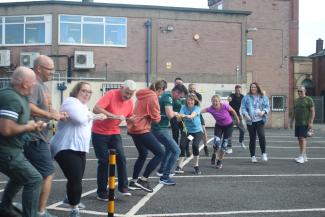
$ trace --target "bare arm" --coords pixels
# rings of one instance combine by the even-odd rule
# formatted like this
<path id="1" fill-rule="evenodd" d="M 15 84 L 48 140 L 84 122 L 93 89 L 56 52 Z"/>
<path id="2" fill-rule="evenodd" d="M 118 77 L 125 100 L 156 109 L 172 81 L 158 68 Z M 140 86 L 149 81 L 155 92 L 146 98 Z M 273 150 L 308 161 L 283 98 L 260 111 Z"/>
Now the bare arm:
<path id="1" fill-rule="evenodd" d="M 47 118 L 51 120 L 57 120 L 55 121 L 64 120 L 67 118 L 67 114 L 64 112 L 60 113 L 56 111 L 52 110 L 51 112 L 49 111 L 44 110 L 39 108 L 39 107 L 32 103 L 29 103 L 31 110 L 31 114 L 34 116 L 45 118 Z"/>
<path id="2" fill-rule="evenodd" d="M 174 117 L 178 115 L 178 113 L 173 111 L 173 110 L 172 106 L 165 106 L 165 111 L 168 118 L 168 119 L 172 119 Z"/>
<path id="3" fill-rule="evenodd" d="M 236 121 L 238 125 L 240 122 L 240 120 L 235 110 L 234 110 L 230 105 L 228 110 L 232 115 L 232 116 L 236 118 Z"/>
<path id="4" fill-rule="evenodd" d="M 14 136 L 25 132 L 38 131 L 39 131 L 45 127 L 46 125 L 44 127 L 44 122 L 40 121 L 36 123 L 35 122 L 34 120 L 30 120 L 27 124 L 20 125 L 22 124 L 18 124 L 14 121 L 9 119 L 0 118 L 0 134 L 4 136 Z"/>
<path id="5" fill-rule="evenodd" d="M 308 126 L 310 129 L 313 127 L 313 123 L 315 116 L 315 107 L 314 106 L 310 108 L 311 116 L 309 121 Z"/>
<path id="6" fill-rule="evenodd" d="M 108 119 L 109 118 L 114 119 L 123 120 L 126 118 L 121 116 L 115 115 L 114 114 L 107 111 L 103 108 L 96 104 L 93 109 L 93 112 L 96 114 L 102 113 L 106 115 Z"/>

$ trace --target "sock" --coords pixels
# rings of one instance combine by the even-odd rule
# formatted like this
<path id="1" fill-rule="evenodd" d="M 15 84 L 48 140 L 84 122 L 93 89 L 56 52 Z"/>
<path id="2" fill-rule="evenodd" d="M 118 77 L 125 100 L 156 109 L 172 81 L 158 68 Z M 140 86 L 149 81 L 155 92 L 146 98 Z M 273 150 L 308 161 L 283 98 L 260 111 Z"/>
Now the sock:
<path id="1" fill-rule="evenodd" d="M 184 157 L 179 157 L 178 165 L 181 169 L 183 167 Z"/>
<path id="2" fill-rule="evenodd" d="M 194 156 L 193 159 L 194 163 L 194 167 L 197 167 L 199 164 L 199 156 Z"/>

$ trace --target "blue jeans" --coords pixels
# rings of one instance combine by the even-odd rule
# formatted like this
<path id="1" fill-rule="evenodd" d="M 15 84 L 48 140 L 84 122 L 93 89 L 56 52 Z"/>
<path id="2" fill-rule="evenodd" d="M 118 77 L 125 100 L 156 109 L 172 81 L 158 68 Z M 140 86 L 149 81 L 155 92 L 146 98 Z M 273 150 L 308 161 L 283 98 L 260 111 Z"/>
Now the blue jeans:
<path id="1" fill-rule="evenodd" d="M 2 201 L 0 205 L 3 208 L 7 208 L 11 206 L 13 199 L 23 186 L 22 198 L 23 212 L 23 217 L 35 217 L 37 213 L 37 209 L 39 198 L 42 181 L 42 177 L 40 173 L 33 167 L 31 163 L 27 160 L 21 151 L 14 156 L 6 154 L 0 153 L 0 171 L 9 177 L 9 180 L 6 186 L 2 197 Z"/>
<path id="2" fill-rule="evenodd" d="M 149 161 L 143 174 L 144 178 L 148 178 L 152 171 L 160 164 L 162 159 L 164 155 L 164 151 L 161 145 L 154 135 L 150 132 L 142 134 L 129 134 L 131 135 L 139 154 L 138 158 L 135 163 L 134 168 L 133 175 L 133 179 L 137 179 L 141 170 L 142 170 L 144 164 L 146 160 L 148 154 L 148 150 L 150 150 L 154 155 L 154 157 Z"/>
<path id="3" fill-rule="evenodd" d="M 128 188 L 128 181 L 126 164 L 126 160 L 122 144 L 122 140 L 120 134 L 112 135 L 104 135 L 92 133 L 92 141 L 95 153 L 98 160 L 97 175 L 97 195 L 107 194 L 108 172 L 108 157 L 110 149 L 115 149 L 116 151 L 117 168 L 118 176 L 118 188 L 120 191 L 124 188 Z"/>
<path id="4" fill-rule="evenodd" d="M 152 132 L 158 140 L 159 142 L 165 146 L 165 154 L 162 160 L 161 166 L 159 170 L 160 173 L 163 173 L 163 178 L 165 179 L 169 178 L 169 175 L 176 162 L 176 161 L 180 154 L 180 149 L 178 145 L 170 134 L 169 129 L 165 128 L 167 129 L 161 129 L 159 130 L 153 129 Z"/>

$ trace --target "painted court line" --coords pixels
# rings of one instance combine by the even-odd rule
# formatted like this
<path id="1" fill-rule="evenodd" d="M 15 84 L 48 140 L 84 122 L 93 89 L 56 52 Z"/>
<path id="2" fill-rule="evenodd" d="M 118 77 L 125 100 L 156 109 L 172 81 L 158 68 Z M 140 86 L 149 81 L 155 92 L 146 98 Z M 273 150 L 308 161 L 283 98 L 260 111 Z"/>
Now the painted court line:
<path id="1" fill-rule="evenodd" d="M 129 216 L 133 216 L 149 201 L 151 197 L 155 195 L 163 186 L 163 184 L 158 184 L 154 189 L 154 191 L 153 192 L 148 194 L 144 197 L 134 206 L 125 214 L 127 217 Z M 193 155 L 190 156 L 190 157 L 185 160 L 183 164 L 184 166 L 189 163 L 192 158 L 193 160 Z M 199 149 L 200 152 L 203 149 L 204 145 L 201 145 Z M 207 143 L 208 143 L 214 139 L 212 138 L 207 141 Z M 172 187 L 171 185 L 170 187 Z"/>
<path id="2" fill-rule="evenodd" d="M 191 213 L 174 213 L 154 214 L 136 215 L 136 217 L 162 217 L 169 216 L 167 217 L 178 216 L 207 216 L 226 215 L 233 215 L 252 214 L 256 214 L 275 213 L 290 213 L 309 212 L 324 212 L 325 208 L 312 208 L 310 209 L 293 209 L 273 210 L 255 210 L 239 211 L 235 211 L 215 212 L 211 212 Z"/>

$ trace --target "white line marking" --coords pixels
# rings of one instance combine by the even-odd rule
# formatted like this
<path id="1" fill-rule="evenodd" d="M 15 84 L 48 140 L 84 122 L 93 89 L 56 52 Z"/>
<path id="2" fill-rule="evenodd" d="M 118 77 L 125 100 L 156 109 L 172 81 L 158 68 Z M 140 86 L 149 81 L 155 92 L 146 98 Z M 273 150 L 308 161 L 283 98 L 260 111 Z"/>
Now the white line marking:
<path id="1" fill-rule="evenodd" d="M 5 189 L 0 189 L 0 192 L 3 192 L 4 190 Z"/>
<path id="2" fill-rule="evenodd" d="M 154 191 L 153 192 L 148 194 L 144 197 L 134 206 L 125 214 L 126 217 L 133 216 L 149 201 L 151 197 L 159 191 L 163 186 L 163 184 L 158 184 L 154 189 Z M 193 155 L 192 155 L 184 161 L 183 165 L 185 166 L 193 157 Z M 199 149 L 200 152 L 203 149 L 204 145 L 201 145 Z M 207 143 L 208 143 L 214 139 L 212 138 L 207 141 Z"/>
<path id="3" fill-rule="evenodd" d="M 287 213 L 306 212 L 324 212 L 325 210 L 325 208 L 313 208 L 309 209 L 294 209 L 274 210 L 256 210 L 238 211 L 234 211 L 216 212 L 212 212 L 192 213 L 172 213 L 166 214 L 168 213 L 160 214 L 150 214 L 140 215 L 136 215 L 136 217 L 162 217 L 169 216 L 167 217 L 176 216 L 208 216 L 225 215 L 250 214 L 269 213 Z"/>
<path id="4" fill-rule="evenodd" d="M 94 215 L 107 216 L 107 212 L 105 213 L 106 212 L 101 212 L 89 210 L 79 210 L 80 213 L 89 214 Z M 71 210 L 70 208 L 54 207 L 56 208 L 51 208 L 51 210 L 65 211 L 70 212 Z M 114 213 L 114 216 L 125 216 L 122 214 L 118 214 Z"/>
<path id="5" fill-rule="evenodd" d="M 249 175 L 244 174 L 240 175 L 198 175 L 200 176 L 194 175 L 183 176 L 179 175 L 173 177 L 176 178 L 217 178 L 215 177 L 223 178 L 227 178 L 231 177 L 232 178 L 251 177 L 325 177 L 325 174 L 267 174 L 253 175 Z"/>

